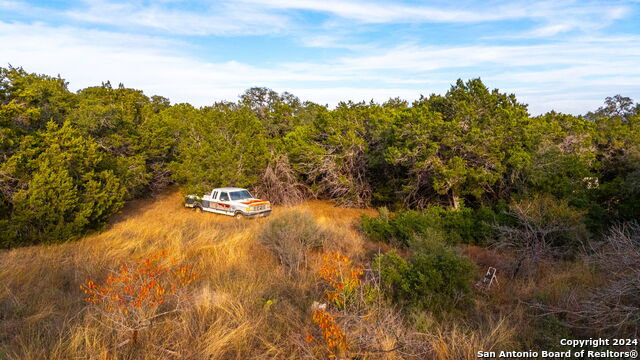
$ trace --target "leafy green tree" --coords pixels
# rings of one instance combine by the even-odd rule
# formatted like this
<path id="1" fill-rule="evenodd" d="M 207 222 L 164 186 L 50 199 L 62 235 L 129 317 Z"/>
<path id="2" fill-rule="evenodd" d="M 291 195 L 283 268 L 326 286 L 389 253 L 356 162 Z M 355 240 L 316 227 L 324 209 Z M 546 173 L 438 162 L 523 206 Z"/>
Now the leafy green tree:
<path id="1" fill-rule="evenodd" d="M 401 205 L 402 200 L 399 196 L 402 192 L 402 185 L 406 178 L 407 168 L 389 162 L 386 157 L 388 148 L 393 145 L 392 131 L 399 114 L 407 110 L 408 106 L 407 102 L 398 98 L 391 99 L 380 105 L 372 103 L 368 104 L 367 118 L 364 124 L 364 139 L 367 144 L 367 179 L 372 192 L 372 204 L 379 205 Z"/>
<path id="2" fill-rule="evenodd" d="M 371 199 L 371 190 L 368 181 L 367 143 L 365 137 L 365 124 L 368 118 L 369 107 L 362 103 L 356 103 L 340 103 L 336 109 L 332 111 L 326 110 L 320 111 L 310 124 L 298 127 L 285 138 L 286 149 L 293 167 L 318 195 L 324 198 L 334 199 L 341 205 L 367 206 Z"/>
<path id="3" fill-rule="evenodd" d="M 581 117 L 550 112 L 544 115 L 533 118 L 526 127 L 526 134 L 523 140 L 523 146 L 527 151 L 521 167 L 511 176 L 515 184 L 514 190 L 529 197 L 533 194 L 549 194 L 561 198 L 570 198 L 575 199 L 584 198 L 596 185 L 598 181 L 598 175 L 597 171 L 599 164 L 593 144 L 594 127 L 591 122 Z"/>
<path id="4" fill-rule="evenodd" d="M 267 137 L 271 139 L 279 139 L 283 137 L 297 126 L 308 120 L 307 114 L 316 104 L 308 103 L 303 104 L 296 96 L 286 92 L 280 94 L 268 88 L 255 87 L 246 90 L 240 97 L 239 106 L 246 106 L 255 114 L 265 128 Z"/>
<path id="5" fill-rule="evenodd" d="M 514 95 L 503 94 L 496 90 L 490 91 L 478 78 L 465 83 L 460 80 L 444 96 L 434 95 L 414 103 L 410 109 L 401 113 L 394 127 L 392 144 L 387 151 L 387 161 L 405 167 L 408 171 L 404 188 L 405 200 L 408 205 L 424 207 L 437 196 L 445 196 L 453 208 L 461 207 L 461 197 L 469 197 L 473 200 L 480 200 L 487 194 L 499 194 L 500 181 L 507 172 L 512 156 L 519 157 L 524 125 L 528 119 L 526 105 L 518 103 Z"/>
<path id="6" fill-rule="evenodd" d="M 47 121 L 62 122 L 69 109 L 74 103 L 74 95 L 68 91 L 67 84 L 63 79 L 29 73 L 22 69 L 13 67 L 5 68 L 0 68 L 0 162 L 5 161 L 19 146 L 21 138 L 31 132 L 44 128 Z"/>
<path id="7" fill-rule="evenodd" d="M 62 78 L 29 73 L 20 68 L 0 68 L 0 216 L 4 241 L 37 241 L 72 237 L 98 226 L 122 204 L 121 190 L 127 200 L 158 191 L 174 181 L 184 186 L 186 191 L 204 192 L 214 186 L 231 185 L 250 187 L 280 203 L 293 203 L 312 196 L 329 199 L 341 205 L 422 208 L 444 228 L 456 229 L 457 241 L 480 242 L 474 230 L 482 221 L 474 209 L 485 209 L 489 215 L 497 204 L 551 195 L 585 211 L 590 229 L 602 229 L 613 221 L 640 218 L 640 106 L 630 98 L 617 95 L 606 99 L 602 107 L 581 117 L 552 112 L 532 118 L 514 95 L 488 89 L 480 79 L 458 80 L 446 94 L 426 96 L 411 104 L 397 98 L 383 103 L 341 103 L 334 109 L 301 100 L 293 95 L 264 88 L 249 88 L 236 103 L 222 102 L 198 109 L 186 104 L 171 105 L 168 99 L 158 96 L 147 97 L 140 91 L 106 83 L 71 93 Z M 81 138 L 84 143 L 55 152 L 61 140 Z M 98 196 L 102 205 L 92 205 L 96 212 L 68 204 L 82 204 Z M 48 203 L 55 213 L 42 212 L 42 204 L 51 197 L 60 201 Z M 24 224 L 29 217 L 38 218 L 32 231 Z M 94 162 L 77 166 L 83 156 Z M 100 197 L 108 189 L 110 201 Z M 446 204 L 456 211 L 438 207 Z"/>
<path id="8" fill-rule="evenodd" d="M 176 146 L 176 158 L 168 165 L 175 180 L 185 185 L 188 191 L 200 193 L 210 191 L 212 187 L 225 186 L 252 187 L 258 182 L 269 160 L 265 129 L 248 107 L 235 108 L 231 106 L 221 106 L 205 108 L 198 110 L 188 105 L 179 105 L 184 110 L 176 114 L 180 118 L 170 121 L 178 126 L 180 137 Z"/>
<path id="9" fill-rule="evenodd" d="M 95 139 L 102 148 L 109 153 L 110 166 L 122 181 L 128 191 L 128 198 L 140 196 L 149 191 L 158 191 L 169 182 L 169 173 L 165 166 L 171 142 L 166 145 L 162 142 L 171 137 L 166 127 L 159 126 L 157 115 L 170 107 L 169 100 L 159 96 L 154 96 L 150 99 L 138 90 L 125 88 L 122 84 L 114 90 L 108 82 L 100 86 L 83 89 L 78 94 L 78 105 L 69 113 L 69 118 L 73 125 Z"/>
<path id="10" fill-rule="evenodd" d="M 594 196 L 595 200 L 599 207 L 600 214 L 591 214 L 597 217 L 596 222 L 605 223 L 622 220 L 632 220 L 640 218 L 640 105 L 633 106 L 635 113 L 625 113 L 623 117 L 618 115 L 598 117 L 594 120 L 595 132 L 595 144 L 597 151 L 597 155 L 602 166 L 600 170 L 600 183 Z"/>
<path id="11" fill-rule="evenodd" d="M 125 194 L 125 189 L 113 172 L 107 168 L 108 164 L 96 143 L 86 138 L 67 121 L 60 127 L 51 121 L 46 129 L 24 138 L 19 149 L 0 169 L 0 180 L 4 196 L 8 201 L 11 210 L 2 220 L 2 245 L 6 246 L 65 240 L 84 233 L 88 230 L 101 228 L 113 213 L 121 208 Z"/>
<path id="12" fill-rule="evenodd" d="M 145 115 L 142 122 L 138 127 L 138 136 L 136 146 L 136 151 L 144 156 L 146 166 L 146 170 L 149 175 L 145 180 L 147 179 L 146 186 L 151 193 L 156 193 L 160 191 L 172 182 L 171 175 L 168 165 L 176 156 L 176 148 L 179 136 L 179 132 L 172 122 L 170 113 L 174 108 L 170 106 L 167 99 L 158 96 L 154 96 L 151 103 L 145 106 L 143 112 Z"/>
<path id="13" fill-rule="evenodd" d="M 618 94 L 614 96 L 605 98 L 605 104 L 594 112 L 587 113 L 585 117 L 591 120 L 595 121 L 599 119 L 616 117 L 624 121 L 628 120 L 628 118 L 640 112 L 640 104 L 635 104 L 631 98 L 622 96 Z"/>
<path id="14" fill-rule="evenodd" d="M 20 109 L 20 116 L 12 118 L 15 124 L 25 130 L 36 129 L 43 129 L 50 120 L 61 124 L 67 112 L 73 106 L 75 99 L 74 95 L 68 90 L 66 81 L 59 77 L 53 77 L 26 72 L 21 68 L 8 67 L 10 68 L 0 68 L 0 105 L 9 105 Z"/>

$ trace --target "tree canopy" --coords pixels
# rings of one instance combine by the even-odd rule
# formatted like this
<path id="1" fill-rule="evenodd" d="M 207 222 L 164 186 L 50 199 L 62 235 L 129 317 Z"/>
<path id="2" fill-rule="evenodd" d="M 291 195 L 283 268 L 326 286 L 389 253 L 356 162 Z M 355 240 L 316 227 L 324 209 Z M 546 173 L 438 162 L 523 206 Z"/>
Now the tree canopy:
<path id="1" fill-rule="evenodd" d="M 107 83 L 71 92 L 63 78 L 30 73 L 20 68 L 0 68 L 0 245 L 11 246 L 69 239 L 100 227 L 130 199 L 148 196 L 173 183 L 181 185 L 185 192 L 203 192 L 217 186 L 238 186 L 257 190 L 261 195 L 285 203 L 311 197 L 330 200 L 341 206 L 386 206 L 394 208 L 460 207 L 494 207 L 500 203 L 550 196 L 566 201 L 586 213 L 592 228 L 602 228 L 615 221 L 640 218 L 640 106 L 629 98 L 617 95 L 605 99 L 603 106 L 581 117 L 552 112 L 533 117 L 515 95 L 488 88 L 480 79 L 458 80 L 445 94 L 424 96 L 411 104 L 396 98 L 381 104 L 344 102 L 332 109 L 264 88 L 249 88 L 235 103 L 227 102 L 196 108 L 188 104 L 171 104 L 165 97 L 144 95 L 141 91 Z"/>

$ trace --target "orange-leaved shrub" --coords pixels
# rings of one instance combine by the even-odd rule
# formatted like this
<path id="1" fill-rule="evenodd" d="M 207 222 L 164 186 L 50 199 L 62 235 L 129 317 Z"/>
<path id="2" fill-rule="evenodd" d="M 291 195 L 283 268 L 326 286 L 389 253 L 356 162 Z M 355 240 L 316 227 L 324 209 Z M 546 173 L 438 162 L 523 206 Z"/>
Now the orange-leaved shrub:
<path id="1" fill-rule="evenodd" d="M 132 333 L 129 341 L 135 343 L 140 330 L 149 327 L 162 316 L 178 311 L 181 302 L 185 294 L 185 288 L 197 278 L 198 274 L 189 266 L 178 264 L 176 259 L 171 259 L 166 266 L 167 251 L 161 251 L 130 265 L 123 263 L 107 277 L 102 285 L 92 280 L 87 280 L 81 287 L 85 294 L 85 301 L 93 306 L 108 319 L 115 329 Z"/>
<path id="2" fill-rule="evenodd" d="M 343 355 L 349 351 L 349 346 L 347 338 L 344 332 L 336 321 L 334 316 L 324 308 L 319 308 L 313 311 L 313 321 L 320 329 L 327 345 L 329 349 L 330 357 L 335 357 L 336 354 Z"/>
<path id="3" fill-rule="evenodd" d="M 325 292 L 326 299 L 344 314 L 347 303 L 351 300 L 355 298 L 362 283 L 361 277 L 364 272 L 360 266 L 354 265 L 349 257 L 336 252 L 332 252 L 323 255 L 322 260 L 322 264 L 318 271 L 318 275 L 330 287 Z M 352 352 L 348 339 L 344 330 L 340 325 L 337 320 L 339 316 L 334 314 L 327 310 L 327 304 L 315 306 L 313 312 L 313 322 L 318 326 L 327 346 L 330 358 L 343 358 Z"/>
<path id="4" fill-rule="evenodd" d="M 336 305 L 337 309 L 344 309 L 347 301 L 355 295 L 357 290 L 362 283 L 361 277 L 363 274 L 363 270 L 361 267 L 354 265 L 348 257 L 335 252 L 323 255 L 323 263 L 318 272 L 320 276 L 332 289 L 325 292 L 327 299 Z"/>

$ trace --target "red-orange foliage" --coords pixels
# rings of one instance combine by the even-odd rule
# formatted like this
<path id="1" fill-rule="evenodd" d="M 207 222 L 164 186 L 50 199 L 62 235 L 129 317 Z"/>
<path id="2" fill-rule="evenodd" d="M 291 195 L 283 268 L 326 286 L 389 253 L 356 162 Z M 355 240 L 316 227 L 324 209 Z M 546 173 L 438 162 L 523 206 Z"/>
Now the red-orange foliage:
<path id="1" fill-rule="evenodd" d="M 353 265 L 349 257 L 336 253 L 330 253 L 323 256 L 323 263 L 318 273 L 322 279 L 326 281 L 333 289 L 325 292 L 327 299 L 335 304 L 339 309 L 343 309 L 348 298 L 355 294 L 357 290 L 362 283 L 361 277 L 363 273 L 363 268 Z"/>
<path id="2" fill-rule="evenodd" d="M 339 309 L 343 310 L 348 300 L 355 295 L 362 282 L 361 277 L 364 271 L 361 267 L 354 265 L 349 257 L 336 253 L 323 254 L 323 263 L 318 271 L 319 276 L 332 288 L 325 292 L 325 296 Z M 314 310 L 313 315 L 313 320 L 320 329 L 324 338 L 330 353 L 330 357 L 336 357 L 336 354 L 343 356 L 350 351 L 348 341 L 345 333 L 338 324 L 334 315 L 333 315 L 323 307 Z"/>
<path id="3" fill-rule="evenodd" d="M 92 280 L 86 281 L 81 287 L 86 295 L 85 302 L 98 305 L 111 312 L 118 312 L 126 315 L 132 311 L 147 313 L 165 302 L 167 296 L 176 294 L 179 289 L 188 285 L 199 276 L 191 267 L 178 265 L 174 258 L 169 266 L 162 266 L 159 261 L 167 256 L 167 251 L 162 251 L 141 260 L 133 266 L 121 264 L 118 270 L 108 276 L 104 284 L 100 285 Z M 143 320 L 138 317 L 138 321 Z"/>
<path id="4" fill-rule="evenodd" d="M 336 322 L 334 316 L 324 309 L 316 309 L 313 314 L 313 320 L 321 330 L 328 347 L 329 347 L 331 355 L 334 356 L 334 350 L 339 354 L 343 354 L 347 352 L 349 347 L 347 339 L 343 331 Z"/>
<path id="5" fill-rule="evenodd" d="M 313 335 L 309 334 L 308 333 L 305 337 L 305 342 L 309 344 L 313 343 L 314 339 Z"/>

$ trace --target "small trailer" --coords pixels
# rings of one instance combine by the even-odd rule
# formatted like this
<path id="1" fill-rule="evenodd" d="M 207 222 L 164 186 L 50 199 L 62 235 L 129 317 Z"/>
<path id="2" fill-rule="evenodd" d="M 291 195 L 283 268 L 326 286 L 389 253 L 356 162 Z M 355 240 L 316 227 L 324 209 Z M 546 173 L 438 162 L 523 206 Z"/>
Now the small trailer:
<path id="1" fill-rule="evenodd" d="M 248 190 L 240 188 L 227 187 L 225 188 L 215 188 L 209 193 L 203 196 L 193 195 L 187 195 L 185 203 L 185 207 L 193 209 L 199 212 L 203 211 L 221 214 L 231 216 L 238 218 L 247 217 L 262 217 L 271 215 L 271 205 L 269 201 L 254 198 Z"/>

